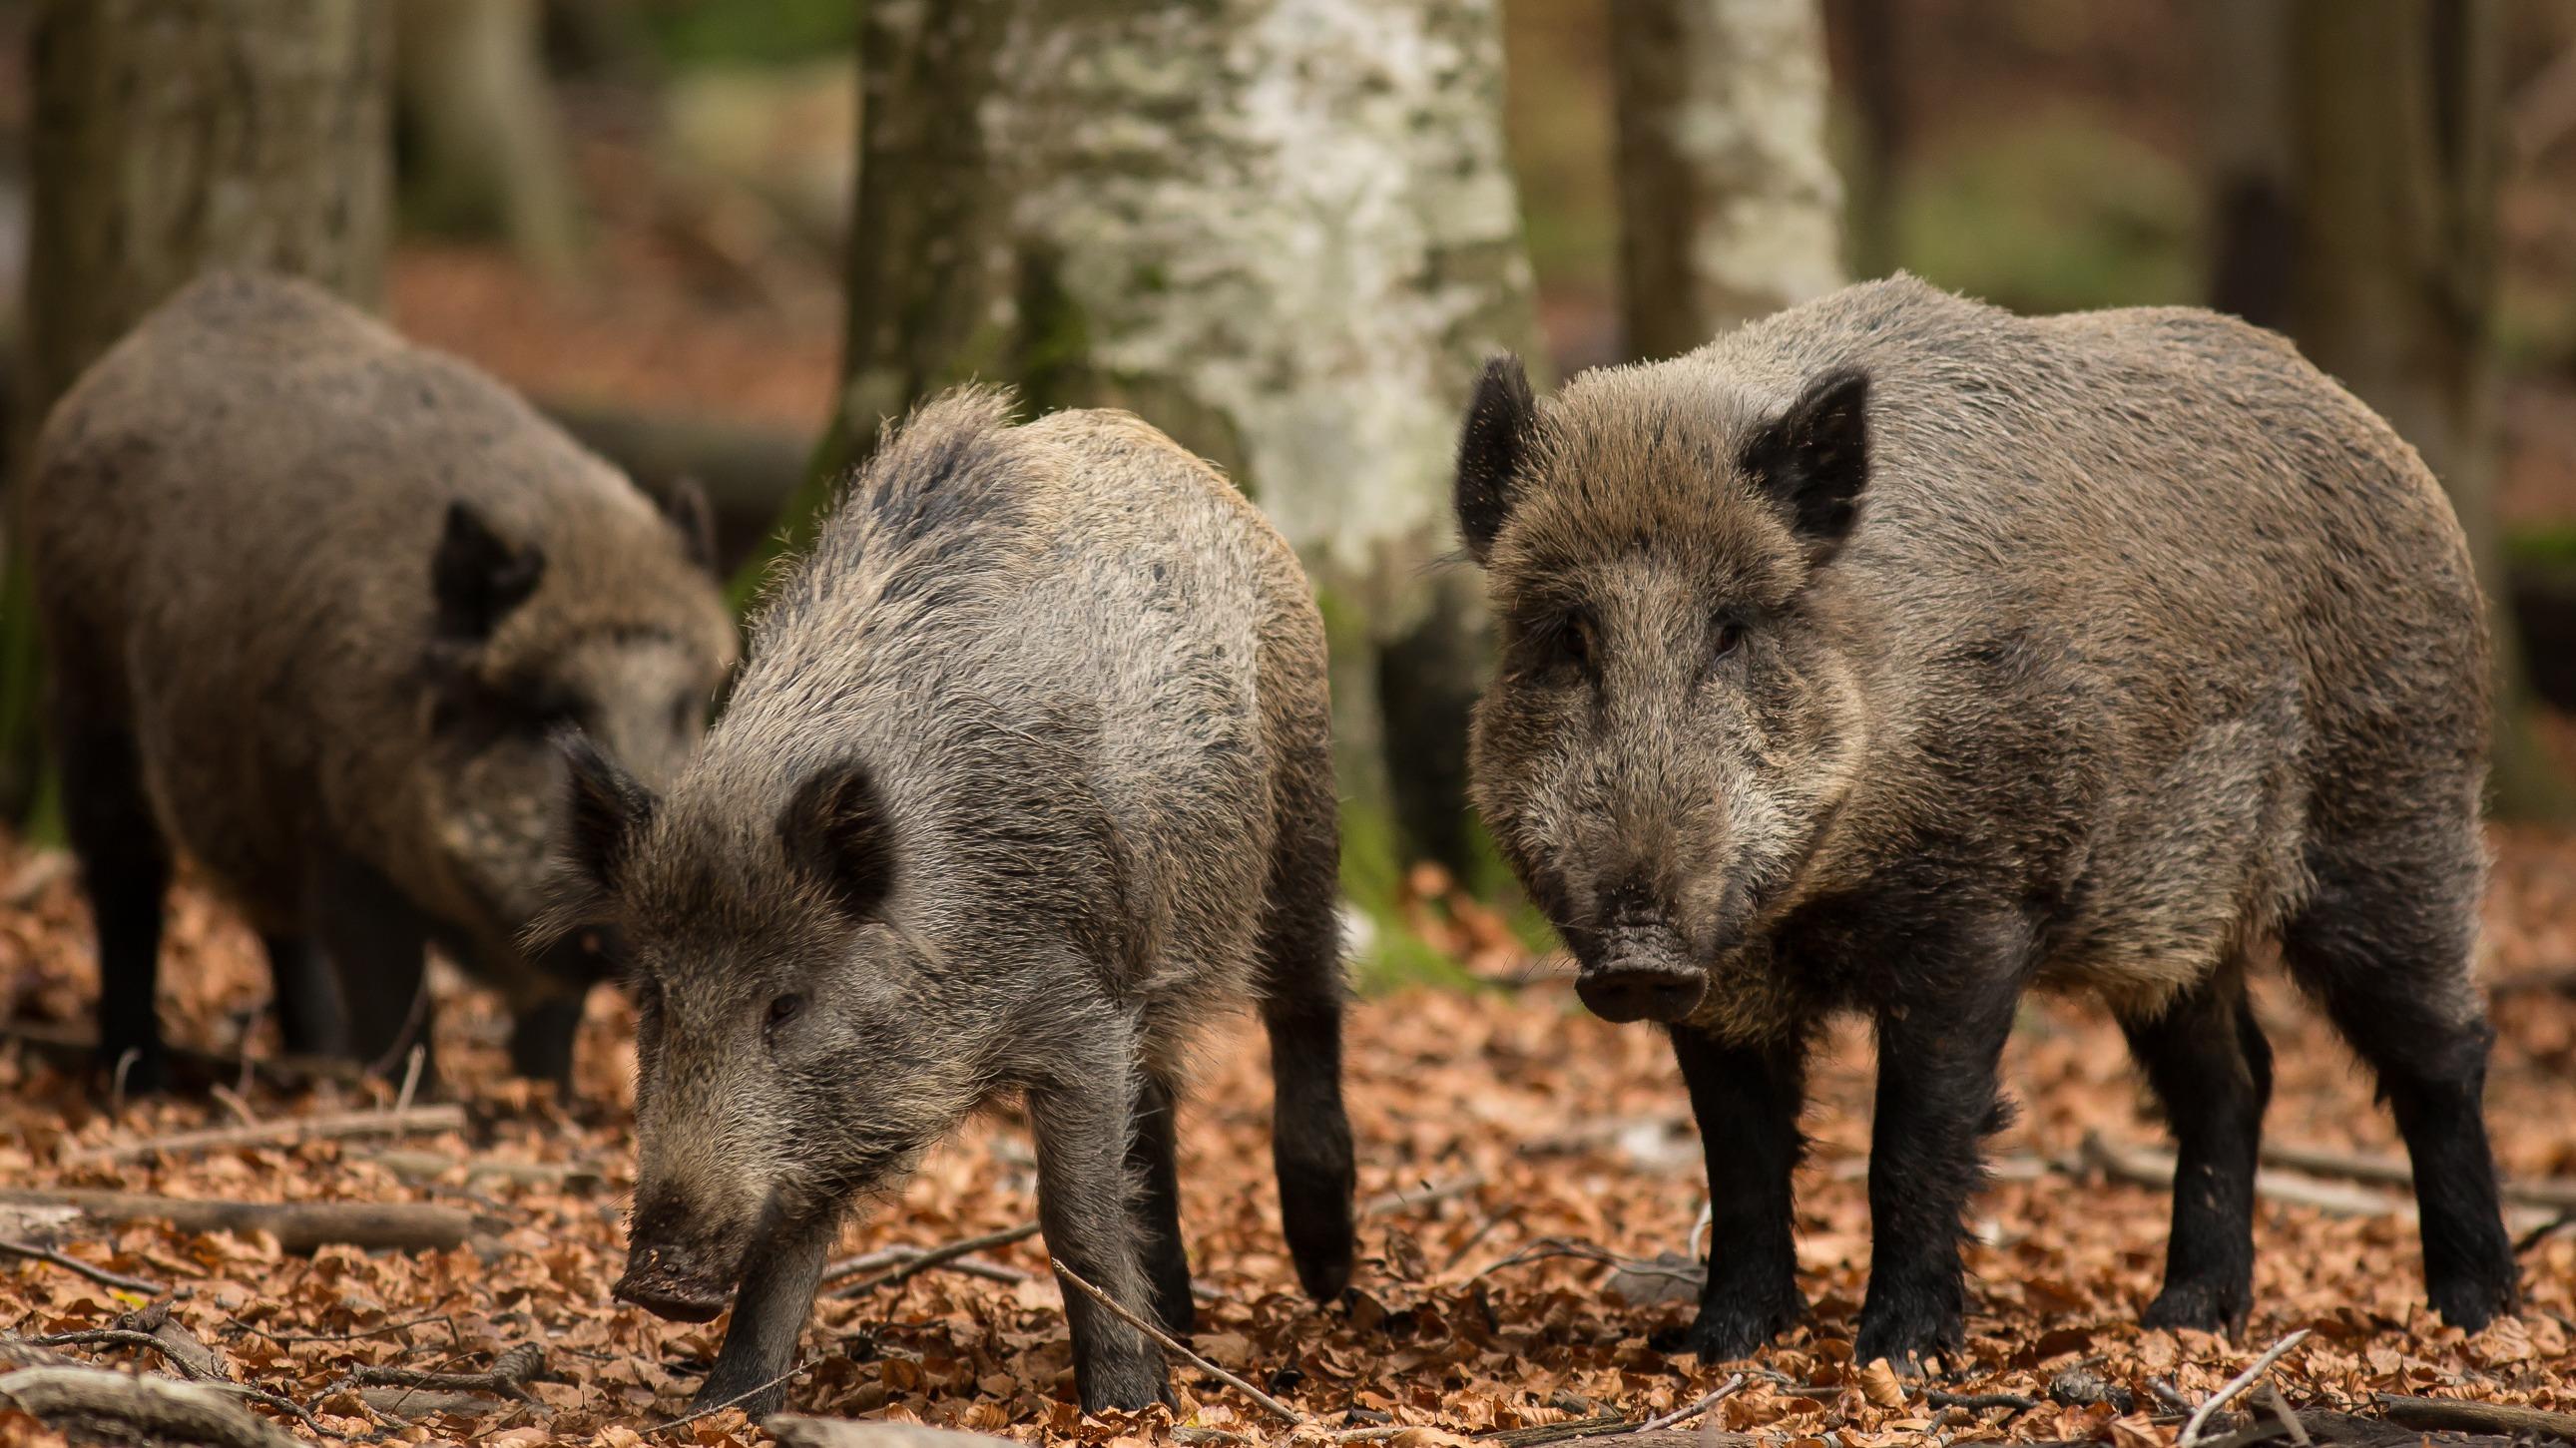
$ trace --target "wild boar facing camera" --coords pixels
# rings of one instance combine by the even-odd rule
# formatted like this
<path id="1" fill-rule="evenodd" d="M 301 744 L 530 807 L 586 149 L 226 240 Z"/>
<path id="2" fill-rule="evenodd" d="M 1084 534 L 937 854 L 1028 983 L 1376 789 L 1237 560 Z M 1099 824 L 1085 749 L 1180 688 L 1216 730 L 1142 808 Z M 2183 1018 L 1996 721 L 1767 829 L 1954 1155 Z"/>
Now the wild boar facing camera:
<path id="1" fill-rule="evenodd" d="M 704 505 L 689 492 L 666 511 L 488 377 L 405 341 L 313 286 L 281 279 L 219 273 L 183 289 L 99 361 L 56 407 L 41 435 L 26 504 L 68 829 L 100 931 L 102 1055 L 138 1087 L 158 1084 L 165 1064 L 155 1009 L 156 962 L 173 848 L 186 850 L 248 917 L 267 947 L 286 1046 L 392 1066 L 427 1033 L 419 1012 L 424 943 L 434 941 L 505 993 L 518 1017 L 512 1059 L 524 1073 L 565 1078 L 582 991 L 608 968 L 594 935 L 528 959 L 517 937 L 542 904 L 563 806 L 562 768 L 548 731 L 578 720 L 643 776 L 665 777 L 694 743 L 735 641 L 707 561 Z"/>
<path id="2" fill-rule="evenodd" d="M 2117 1015 L 2178 1139 L 2180 1162 L 2165 1285 L 2146 1322 L 2218 1330 L 2250 1307 L 2252 1183 L 2270 1056 L 2245 992 L 2248 961 L 2268 941 L 2376 1074 L 2414 1158 L 2428 1295 L 2447 1320 L 2474 1331 L 2517 1296 L 2480 1106 L 2489 1030 L 2469 969 L 2484 864 L 2479 814 L 2489 713 L 2483 608 L 2459 527 L 2435 479 L 2389 427 L 2275 336 L 2196 309 L 2131 310 L 2027 320 L 1898 277 L 1775 314 L 1677 360 L 1589 373 L 1540 403 L 1507 358 L 1489 367 L 1465 421 L 1457 516 L 1502 625 L 1502 663 L 1473 728 L 1474 795 L 1504 852 L 1577 956 L 1581 998 L 1609 1020 L 1656 1020 L 1670 1032 L 1706 1144 L 1715 1223 L 1706 1294 L 1680 1345 L 1711 1358 L 1742 1357 L 1801 1315 L 1790 1215 L 1805 1056 L 1826 1015 L 1865 1012 L 1880 1046 L 1870 1183 L 1875 1242 L 1856 1355 L 1910 1362 L 1962 1343 L 1961 1211 L 1980 1178 L 1981 1139 L 2005 1118 L 1995 1068 L 2020 997 L 2032 985 L 2093 991 Z"/>
<path id="3" fill-rule="evenodd" d="M 1341 986 L 1334 905 L 1337 850 L 1321 623 L 1296 559 L 1256 511 L 1207 466 L 1128 414 L 1071 411 L 1013 428 L 999 394 L 966 389 L 933 402 L 892 432 L 824 524 L 812 551 L 774 583 L 725 714 L 667 791 L 654 791 L 574 739 L 574 895 L 560 918 L 611 926 L 629 946 L 641 1008 L 637 1184 L 623 1297 L 667 1317 L 703 1321 L 733 1304 L 732 1328 L 698 1399 L 774 1408 L 834 1238 L 854 1198 L 892 1192 L 922 1154 L 998 1093 L 1024 1093 L 1036 1137 L 1040 1220 L 1051 1257 L 1128 1308 L 1186 1332 L 1194 1313 L 1177 1209 L 1173 1120 L 1188 1039 L 1210 1013 L 1257 1001 L 1273 1047 L 1275 1152 L 1286 1235 L 1305 1289 L 1335 1297 L 1350 1275 L 1352 1159 L 1339 1085 Z M 1084 1407 L 1140 1407 L 1169 1393 L 1155 1343 L 1068 1284 L 1064 1294 Z"/>

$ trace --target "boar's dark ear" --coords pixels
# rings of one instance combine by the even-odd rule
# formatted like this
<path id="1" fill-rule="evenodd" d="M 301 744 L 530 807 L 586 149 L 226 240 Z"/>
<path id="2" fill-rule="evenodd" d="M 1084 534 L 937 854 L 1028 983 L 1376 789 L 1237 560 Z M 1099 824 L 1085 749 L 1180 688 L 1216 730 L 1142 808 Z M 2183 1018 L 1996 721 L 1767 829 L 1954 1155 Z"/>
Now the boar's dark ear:
<path id="1" fill-rule="evenodd" d="M 821 768 L 800 787 L 782 812 L 778 828 L 791 860 L 828 887 L 841 907 L 855 917 L 871 916 L 891 891 L 894 869 L 891 828 L 871 775 L 864 766 L 851 762 Z"/>
<path id="2" fill-rule="evenodd" d="M 562 852 L 588 884 L 602 890 L 611 889 L 637 835 L 650 820 L 658 804 L 651 791 L 576 728 L 558 730 L 551 739 L 569 767 L 568 806 Z"/>
<path id="3" fill-rule="evenodd" d="M 716 565 L 715 521 L 712 506 L 702 487 L 694 478 L 683 476 L 674 480 L 656 501 L 681 537 L 684 555 L 692 562 L 712 572 Z"/>
<path id="4" fill-rule="evenodd" d="M 432 585 L 436 608 L 436 631 L 443 639 L 472 641 L 487 638 L 502 619 L 531 595 L 543 574 L 546 557 L 534 543 L 515 549 L 497 534 L 472 505 L 459 501 L 450 503 L 432 564 Z"/>
<path id="5" fill-rule="evenodd" d="M 1840 369 L 1815 380 L 1786 412 L 1765 427 L 1746 445 L 1741 462 L 1746 473 L 1785 513 L 1791 526 L 1821 556 L 1830 555 L 1852 528 L 1869 471 L 1868 406 L 1869 376 L 1855 369 Z"/>
<path id="6" fill-rule="evenodd" d="M 1483 564 L 1513 505 L 1518 473 L 1527 455 L 1535 414 L 1531 390 L 1521 362 L 1510 354 L 1499 354 L 1487 360 L 1462 426 L 1455 485 L 1455 508 L 1460 533 L 1472 558 Z"/>

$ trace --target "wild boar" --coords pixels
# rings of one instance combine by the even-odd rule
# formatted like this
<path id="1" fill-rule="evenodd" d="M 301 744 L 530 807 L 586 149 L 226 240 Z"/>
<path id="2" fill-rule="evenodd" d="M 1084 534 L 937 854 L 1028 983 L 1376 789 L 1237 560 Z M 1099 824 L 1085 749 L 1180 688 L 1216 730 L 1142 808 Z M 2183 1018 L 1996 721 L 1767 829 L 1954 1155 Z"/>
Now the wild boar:
<path id="1" fill-rule="evenodd" d="M 665 776 L 701 735 L 706 706 L 736 650 L 732 625 L 708 565 L 703 502 L 689 493 L 664 510 L 499 384 L 456 360 L 414 346 L 314 286 L 271 277 L 218 273 L 181 290 L 91 368 L 50 414 L 24 500 L 69 835 L 98 922 L 103 1058 L 132 1056 L 129 1084 L 158 1086 L 165 1062 L 154 1002 L 162 907 L 174 847 L 188 851 L 249 919 L 267 947 L 286 1046 L 395 1065 L 416 1034 L 424 942 L 434 940 L 505 992 L 518 1016 L 511 1055 L 523 1073 L 565 1078 L 583 989 L 604 970 L 595 948 L 578 940 L 531 962 L 517 937 L 543 903 L 565 790 L 550 730 L 577 720 L 642 775 Z"/>
<path id="2" fill-rule="evenodd" d="M 2435 478 L 2388 426 L 2276 336 L 2198 309 L 2125 310 L 2026 320 L 1899 276 L 1774 315 L 1676 360 L 1587 373 L 1541 404 L 1509 358 L 1488 367 L 1464 424 L 1455 506 L 1502 627 L 1501 666 L 1472 729 L 1474 797 L 1509 860 L 1577 957 L 1579 994 L 1602 1017 L 1666 1024 L 1706 1143 L 1715 1225 L 1705 1296 L 1680 1345 L 1714 1360 L 1744 1356 L 1802 1314 L 1790 1234 L 1803 1064 L 1822 1018 L 1854 1010 L 1874 1022 L 1880 1065 L 1869 1184 L 1875 1246 L 1856 1355 L 1913 1364 L 1962 1343 L 1961 1208 L 1981 1179 L 1980 1140 L 2004 1119 L 1996 1060 L 2029 987 L 2093 991 L 2114 1012 L 2169 1119 L 2181 1154 L 2166 1276 L 2147 1323 L 2218 1330 L 2250 1306 L 2252 1185 L 2270 1054 L 2246 995 L 2248 959 L 2269 942 L 2375 1073 L 2414 1158 L 2428 1295 L 2448 1321 L 2474 1330 L 2517 1299 L 2480 1103 L 2490 1029 L 2469 972 L 2484 862 L 2479 815 L 2490 707 L 2482 603 L 2460 529 Z"/>
<path id="3" fill-rule="evenodd" d="M 679 1321 L 735 1315 L 700 1401 L 775 1407 L 831 1244 L 854 1197 L 892 1192 L 922 1153 L 997 1094 L 1023 1092 L 1037 1141 L 1039 1217 L 1052 1258 L 1139 1314 L 1186 1333 L 1194 1315 L 1177 1203 L 1173 1124 L 1188 1040 L 1211 1012 L 1257 1000 L 1272 1048 L 1275 1159 L 1286 1235 L 1305 1289 L 1320 1300 L 1338 1296 L 1351 1272 L 1353 1163 L 1339 1080 L 1342 993 L 1335 898 L 1338 849 L 1322 627 L 1303 572 L 1283 540 L 1214 470 L 1129 414 L 1074 410 L 1013 428 L 1004 395 L 966 388 L 930 403 L 888 437 L 756 616 L 745 670 L 702 748 L 661 795 L 575 739 L 569 885 L 560 920 L 608 924 L 629 946 L 640 1008 L 637 1183 L 622 1298 Z M 1142 1406 L 1169 1393 L 1160 1349 L 1071 1287 L 1065 1291 L 1078 1389 L 1085 1408 Z"/>

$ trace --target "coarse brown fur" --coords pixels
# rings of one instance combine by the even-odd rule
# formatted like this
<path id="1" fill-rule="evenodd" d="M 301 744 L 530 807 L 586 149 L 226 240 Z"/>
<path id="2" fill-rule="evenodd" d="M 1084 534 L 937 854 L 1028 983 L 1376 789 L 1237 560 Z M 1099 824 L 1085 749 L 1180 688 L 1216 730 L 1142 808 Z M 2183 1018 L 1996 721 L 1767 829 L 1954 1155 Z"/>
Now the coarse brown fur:
<path id="1" fill-rule="evenodd" d="M 1773 316 L 1674 361 L 1591 372 L 1539 404 L 1506 364 L 1488 372 L 1461 445 L 1460 518 L 1505 630 L 1502 675 L 1480 708 L 1472 747 L 1476 800 L 1508 857 L 1576 950 L 1586 1000 L 1613 1018 L 1668 1021 L 1708 1140 L 1719 1224 L 1708 1296 L 1686 1342 L 1706 1353 L 1743 1353 L 1798 1311 L 1786 1225 L 1801 1059 L 1820 1015 L 1855 1008 L 1878 1021 L 1882 1080 L 1872 1194 L 1879 1239 L 1860 1355 L 1907 1357 L 1959 1341 L 1958 1215 L 1998 1104 L 1992 1072 L 2017 996 L 2030 985 L 2091 989 L 2124 1021 L 2182 1142 L 2185 1172 L 2166 1290 L 2150 1320 L 2212 1328 L 2242 1317 L 2250 1288 L 2250 1176 L 2269 1059 L 2243 994 L 2246 952 L 2271 938 L 2379 1075 L 2417 1157 L 2432 1299 L 2471 1328 L 2514 1299 L 2477 1103 L 2488 1032 L 2468 968 L 2484 865 L 2478 819 L 2488 721 L 2484 612 L 2460 530 L 2435 478 L 2389 427 L 2277 337 L 2223 316 L 2177 307 L 2025 320 L 1899 276 Z"/>
<path id="2" fill-rule="evenodd" d="M 415 1002 L 423 935 L 435 937 L 548 1024 L 522 1043 L 521 1064 L 561 1074 L 586 967 L 575 952 L 540 970 L 521 956 L 517 935 L 542 902 L 563 798 L 550 723 L 580 717 L 639 772 L 664 777 L 699 736 L 708 699 L 735 654 L 734 630 L 703 557 L 702 508 L 673 517 L 488 376 L 406 341 L 314 286 L 284 279 L 219 273 L 182 290 L 88 371 L 47 420 L 25 502 L 74 842 L 89 877 L 111 966 L 102 1035 L 110 1051 L 156 1052 L 150 968 L 169 842 L 193 854 L 269 943 L 291 1047 L 352 1049 L 365 1059 L 398 1046 Z"/>
<path id="3" fill-rule="evenodd" d="M 1338 1075 L 1341 982 L 1333 908 L 1336 848 L 1322 628 L 1307 582 L 1287 545 L 1216 472 L 1131 415 L 1077 410 L 1011 428 L 1003 395 L 969 388 L 932 402 L 892 433 L 764 604 L 729 708 L 668 792 L 657 798 L 575 748 L 586 828 L 565 918 L 611 922 L 631 944 L 640 978 L 639 1170 L 629 1270 L 618 1292 L 674 1317 L 712 1316 L 736 1287 L 734 1325 L 701 1399 L 776 1402 L 831 1239 L 853 1198 L 892 1190 L 919 1155 L 997 1093 L 1025 1092 L 1037 1136 L 1041 1217 L 1051 1254 L 1128 1305 L 1186 1331 L 1192 1308 L 1178 1224 L 1170 1116 L 1192 1030 L 1213 1012 L 1258 1000 L 1273 1038 L 1283 1215 L 1302 1278 L 1319 1298 L 1338 1294 L 1350 1268 L 1351 1159 Z M 1136 1407 L 1168 1391 L 1157 1348 L 1071 1290 L 1066 1295 L 1084 1404 Z"/>

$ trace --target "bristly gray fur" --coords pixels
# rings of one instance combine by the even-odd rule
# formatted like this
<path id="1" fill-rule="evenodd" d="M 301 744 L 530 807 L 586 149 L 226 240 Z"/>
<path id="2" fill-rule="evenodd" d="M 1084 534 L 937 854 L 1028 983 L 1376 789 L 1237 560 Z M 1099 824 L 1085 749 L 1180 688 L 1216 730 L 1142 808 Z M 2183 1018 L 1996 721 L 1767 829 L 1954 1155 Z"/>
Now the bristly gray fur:
<path id="1" fill-rule="evenodd" d="M 1214 1011 L 1260 1001 L 1278 1053 L 1283 1194 L 1309 1286 L 1335 1293 L 1348 1270 L 1349 1153 L 1338 1090 L 1339 971 L 1332 927 L 1335 845 L 1321 623 L 1293 553 L 1214 471 L 1132 416 L 1072 411 L 1013 428 L 1004 394 L 969 387 L 931 402 L 893 430 L 762 604 L 729 708 L 665 796 L 640 803 L 585 851 L 592 896 L 571 908 L 621 931 L 645 976 L 635 1247 L 622 1293 L 680 1316 L 706 1310 L 739 1280 L 735 1331 L 705 1392 L 711 1399 L 761 1383 L 783 1367 L 812 1295 L 803 1267 L 855 1194 L 883 1190 L 972 1110 L 1003 1091 L 1026 1092 L 1039 1135 L 1042 1211 L 1051 1250 L 1128 1304 L 1186 1313 L 1186 1265 L 1167 1203 L 1169 1108 L 1192 1029 Z M 1069 1303 L 1085 1402 L 1137 1406 L 1164 1390 L 1160 1356 L 1144 1338 L 1078 1301 Z M 614 816 L 625 788 L 602 773 L 589 797 Z"/>
<path id="2" fill-rule="evenodd" d="M 2014 1000 L 2032 983 L 2098 992 L 2129 1027 L 2194 1167 L 2225 1183 L 2209 1216 L 2178 1211 L 2174 1267 L 2153 1321 L 2212 1328 L 2241 1313 L 2248 1287 L 2251 1145 L 2269 1066 L 2242 989 L 2248 951 L 2271 939 L 2379 1074 L 2426 1175 L 2468 1183 L 2425 1227 L 2434 1302 L 2470 1327 L 2513 1299 L 2476 1099 L 2487 1028 L 2469 970 L 2484 863 L 2478 818 L 2489 713 L 2484 611 L 2460 529 L 2435 478 L 2387 425 L 2279 338 L 2207 311 L 2150 308 L 2028 320 L 1902 278 L 1854 287 L 1739 329 L 1678 360 L 1587 373 L 1544 402 L 1518 401 L 1512 368 L 1489 372 L 1464 429 L 1458 512 L 1503 624 L 1504 661 L 1473 730 L 1474 795 L 1504 852 L 1573 945 L 1597 1010 L 1672 1020 L 1718 1178 L 1781 1176 L 1733 1225 L 1760 1241 L 1715 1276 L 1692 1342 L 1723 1354 L 1748 1349 L 1794 1308 L 1784 1217 L 1799 1062 L 1821 1014 L 1855 1008 L 1878 1020 L 1883 1078 L 1872 1204 L 1886 1213 L 1859 1356 L 1916 1354 L 1955 1342 L 1961 1301 L 1954 1234 Z"/>

